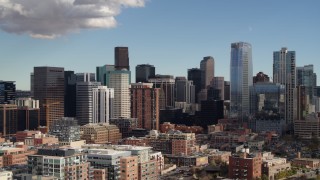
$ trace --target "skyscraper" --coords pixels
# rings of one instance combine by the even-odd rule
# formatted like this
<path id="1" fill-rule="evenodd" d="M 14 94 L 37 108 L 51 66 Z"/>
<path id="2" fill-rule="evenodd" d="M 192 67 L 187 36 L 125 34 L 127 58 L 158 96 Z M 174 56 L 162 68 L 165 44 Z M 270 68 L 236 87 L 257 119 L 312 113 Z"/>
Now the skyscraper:
<path id="1" fill-rule="evenodd" d="M 306 65 L 302 67 L 296 67 L 296 80 L 297 86 L 305 86 L 307 95 L 309 96 L 309 101 L 312 102 L 314 93 L 314 90 L 317 85 L 317 77 L 315 72 L 314 74 L 314 70 L 313 65 Z"/>
<path id="2" fill-rule="evenodd" d="M 252 49 L 251 44 L 244 42 L 237 42 L 231 44 L 231 51 L 230 74 L 230 92 L 231 90 L 230 115 L 232 117 L 238 117 L 239 121 L 244 121 L 244 118 L 249 115 L 249 86 L 253 85 L 252 79 L 253 75 L 252 68 Z"/>
<path id="3" fill-rule="evenodd" d="M 65 87 L 64 94 L 65 92 L 64 99 L 64 117 L 76 117 L 76 78 L 74 71 L 65 71 Z"/>
<path id="4" fill-rule="evenodd" d="M 185 102 L 189 104 L 194 103 L 195 103 L 195 86 L 193 85 L 193 81 L 190 81 L 188 80 L 184 77 L 176 77 L 175 82 L 175 101 L 178 102 Z"/>
<path id="5" fill-rule="evenodd" d="M 220 91 L 220 95 L 221 99 L 219 100 L 224 100 L 224 84 L 225 80 L 224 82 L 224 77 L 214 77 L 212 81 L 211 86 L 215 89 L 221 90 Z"/>
<path id="6" fill-rule="evenodd" d="M 40 125 L 49 127 L 52 122 L 59 119 L 64 116 L 64 68 L 56 67 L 34 67 L 34 99 L 39 100 L 40 114 Z"/>
<path id="7" fill-rule="evenodd" d="M 115 69 L 118 70 L 124 70 L 122 69 L 130 70 L 129 61 L 129 56 L 128 47 L 115 47 Z"/>
<path id="8" fill-rule="evenodd" d="M 96 67 L 96 78 L 97 82 L 101 82 L 101 84 L 105 86 L 109 86 L 109 84 L 110 72 L 115 70 L 115 66 L 113 65 L 103 65 L 105 66 L 100 66 Z"/>
<path id="9" fill-rule="evenodd" d="M 199 103 L 198 102 L 198 94 L 201 90 L 201 70 L 198 68 L 191 68 L 193 69 L 188 69 L 188 80 L 194 81 L 193 82 L 193 83 L 195 87 L 195 102 Z"/>
<path id="10" fill-rule="evenodd" d="M 8 104 L 11 102 L 9 101 L 14 101 L 16 97 L 16 86 L 14 81 L 1 81 L 0 79 L 0 104 Z"/>
<path id="11" fill-rule="evenodd" d="M 149 78 L 151 78 L 155 77 L 155 67 L 153 65 L 145 64 L 141 64 L 136 66 L 136 83 L 141 82 L 143 82 L 147 83 Z"/>
<path id="12" fill-rule="evenodd" d="M 121 117 L 125 118 L 129 118 L 131 117 L 130 108 L 130 89 L 129 91 L 131 80 L 131 72 L 127 70 L 118 70 L 110 72 L 110 77 L 109 88 L 113 88 L 114 90 L 114 110 L 114 118 L 118 118 Z"/>
<path id="13" fill-rule="evenodd" d="M 153 84 L 151 83 L 133 83 L 130 90 L 131 96 L 131 117 L 133 118 L 137 118 L 138 120 L 138 128 L 143 128 L 149 130 L 154 130 L 152 129 L 158 130 L 159 128 L 159 114 L 160 110 L 159 105 L 159 99 L 160 89 L 156 88 L 153 88 Z"/>
<path id="14" fill-rule="evenodd" d="M 214 61 L 213 57 L 209 56 L 205 57 L 204 57 L 202 61 L 200 63 L 200 69 L 202 74 L 201 75 L 201 88 L 204 89 L 208 88 L 208 87 L 214 76 Z"/>
<path id="15" fill-rule="evenodd" d="M 109 119 L 112 118 L 113 118 L 113 105 L 114 93 L 114 89 L 109 88 L 106 86 L 97 86 L 99 87 L 95 88 L 92 89 L 93 93 L 93 123 L 105 123 L 109 124 Z"/>
<path id="16" fill-rule="evenodd" d="M 167 107 L 174 107 L 175 95 L 175 79 L 170 75 L 156 75 L 156 77 L 154 78 L 150 78 L 148 82 L 153 83 L 153 87 L 156 88 L 160 88 L 160 109 L 164 109 Z"/>
<path id="17" fill-rule="evenodd" d="M 77 73 L 76 76 L 77 82 L 93 82 L 97 81 L 95 79 L 95 74 L 93 73 Z"/>
<path id="18" fill-rule="evenodd" d="M 286 111 L 285 116 L 286 122 L 290 131 L 290 129 L 293 130 L 294 113 L 294 90 L 296 86 L 296 55 L 295 51 L 288 51 L 287 48 L 283 48 L 279 51 L 277 51 L 273 52 L 273 82 L 275 83 L 279 83 L 285 85 L 285 107 Z"/>
<path id="19" fill-rule="evenodd" d="M 101 83 L 99 82 L 77 82 L 76 85 L 76 116 L 79 125 L 84 125 L 89 123 L 93 123 L 93 88 L 98 88 L 96 87 L 101 86 Z"/>

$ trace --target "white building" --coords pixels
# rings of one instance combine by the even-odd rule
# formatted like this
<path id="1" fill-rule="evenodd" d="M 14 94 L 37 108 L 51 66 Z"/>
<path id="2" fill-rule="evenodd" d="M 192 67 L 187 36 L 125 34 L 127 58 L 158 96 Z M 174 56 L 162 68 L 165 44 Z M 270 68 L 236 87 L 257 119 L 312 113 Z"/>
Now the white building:
<path id="1" fill-rule="evenodd" d="M 125 118 L 129 118 L 131 117 L 131 113 L 130 106 L 131 105 L 130 98 L 130 88 L 131 76 L 131 72 L 126 70 L 115 70 L 117 71 L 112 71 L 110 72 L 109 87 L 114 89 L 114 94 L 113 109 L 114 115 L 113 113 L 114 118 L 118 118 L 121 117 Z"/>
<path id="2" fill-rule="evenodd" d="M 113 105 L 114 93 L 114 89 L 110 88 L 109 88 L 106 86 L 98 86 L 97 88 L 93 88 L 92 90 L 93 94 L 93 123 L 109 123 L 109 119 L 112 118 L 113 118 Z"/>

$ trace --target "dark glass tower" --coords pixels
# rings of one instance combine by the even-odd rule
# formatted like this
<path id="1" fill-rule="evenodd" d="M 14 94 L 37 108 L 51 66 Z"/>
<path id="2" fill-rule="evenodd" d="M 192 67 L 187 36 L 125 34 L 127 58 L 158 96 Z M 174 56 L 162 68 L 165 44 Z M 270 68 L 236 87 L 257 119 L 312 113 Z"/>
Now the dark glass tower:
<path id="1" fill-rule="evenodd" d="M 149 78 L 154 78 L 155 76 L 155 67 L 153 65 L 145 64 L 140 64 L 142 65 L 137 65 L 136 68 L 136 80 L 137 84 L 139 82 L 145 82 L 147 83 Z"/>
<path id="2" fill-rule="evenodd" d="M 52 122 L 59 119 L 64 116 L 64 68 L 56 67 L 34 67 L 34 99 L 39 100 L 40 112 L 40 125 L 49 127 Z"/>
<path id="3" fill-rule="evenodd" d="M 14 100 L 15 100 L 16 96 L 16 86 L 14 81 L 1 81 L 0 79 L 0 104 L 9 104 L 9 101 Z"/>
<path id="4" fill-rule="evenodd" d="M 188 69 L 188 80 L 192 80 L 195 87 L 195 102 L 198 102 L 198 94 L 201 90 L 201 81 L 202 71 L 198 68 L 191 68 L 193 69 Z"/>
<path id="5" fill-rule="evenodd" d="M 120 70 L 125 69 L 130 70 L 129 63 L 129 56 L 128 47 L 115 47 L 115 68 L 116 70 Z"/>
<path id="6" fill-rule="evenodd" d="M 67 117 L 76 117 L 76 80 L 77 82 L 76 73 L 75 75 L 74 71 L 65 71 L 64 74 L 65 81 L 64 82 L 65 87 L 64 94 L 65 92 L 64 99 L 64 116 Z"/>

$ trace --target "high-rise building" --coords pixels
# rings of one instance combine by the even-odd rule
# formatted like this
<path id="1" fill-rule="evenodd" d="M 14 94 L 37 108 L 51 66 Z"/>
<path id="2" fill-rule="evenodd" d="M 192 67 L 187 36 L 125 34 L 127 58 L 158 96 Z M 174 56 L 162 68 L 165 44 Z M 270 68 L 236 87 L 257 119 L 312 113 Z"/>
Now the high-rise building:
<path id="1" fill-rule="evenodd" d="M 193 83 L 195 87 L 195 102 L 198 103 L 199 103 L 198 101 L 198 97 L 197 97 L 199 92 L 201 91 L 201 70 L 197 68 L 191 68 L 193 69 L 188 69 L 188 79 L 189 81 L 193 81 Z"/>
<path id="2" fill-rule="evenodd" d="M 294 90 L 296 86 L 296 55 L 295 51 L 288 51 L 287 48 L 283 48 L 279 51 L 277 51 L 273 52 L 273 82 L 275 83 L 279 83 L 285 85 L 285 110 L 286 108 L 285 116 L 286 122 L 290 131 L 291 130 L 293 129 L 294 114 Z"/>
<path id="3" fill-rule="evenodd" d="M 93 110 L 93 123 L 109 123 L 109 119 L 112 118 L 113 118 L 113 105 L 114 93 L 114 89 L 110 88 L 107 88 L 107 86 L 98 86 L 97 88 L 93 88 L 92 90 L 93 94 L 93 106 L 92 104 Z"/>
<path id="4" fill-rule="evenodd" d="M 34 74 L 32 71 L 30 74 L 30 93 L 31 97 L 34 97 Z"/>
<path id="5" fill-rule="evenodd" d="M 142 82 L 147 83 L 149 78 L 151 78 L 155 77 L 155 67 L 153 65 L 145 64 L 141 64 L 136 66 L 136 83 Z"/>
<path id="6" fill-rule="evenodd" d="M 93 82 L 97 81 L 95 79 L 95 74 L 93 73 L 76 73 L 76 78 L 77 82 Z"/>
<path id="7" fill-rule="evenodd" d="M 101 84 L 105 86 L 109 86 L 110 72 L 115 70 L 115 66 L 113 65 L 103 65 L 105 66 L 100 66 L 96 67 L 96 78 L 97 82 L 101 82 Z"/>
<path id="8" fill-rule="evenodd" d="M 79 125 L 84 125 L 89 123 L 93 123 L 93 88 L 98 88 L 96 87 L 101 86 L 101 83 L 99 82 L 77 82 L 76 85 L 76 116 L 79 122 Z"/>
<path id="9" fill-rule="evenodd" d="M 304 120 L 306 116 L 307 115 L 312 112 L 312 108 L 309 97 L 308 93 L 307 88 L 306 86 L 301 85 L 296 87 L 294 95 L 295 95 L 294 100 L 294 106 L 295 104 L 294 111 L 295 113 L 294 120 Z"/>
<path id="10" fill-rule="evenodd" d="M 130 90 L 131 76 L 131 72 L 127 70 L 118 70 L 110 72 L 110 77 L 109 88 L 113 88 L 114 90 L 113 114 L 114 118 L 124 117 L 125 118 L 129 118 L 131 117 L 130 106 Z"/>
<path id="11" fill-rule="evenodd" d="M 160 109 L 159 104 L 159 99 L 160 89 L 156 88 L 153 88 L 153 84 L 151 83 L 132 83 L 131 86 L 130 92 L 131 96 L 131 117 L 133 118 L 137 118 L 138 120 L 138 128 L 143 128 L 148 130 L 159 129 L 159 113 Z"/>
<path id="12" fill-rule="evenodd" d="M 230 92 L 231 90 L 230 115 L 232 117 L 237 117 L 240 121 L 244 121 L 249 114 L 249 86 L 253 85 L 252 79 L 253 75 L 252 68 L 252 49 L 251 44 L 244 42 L 237 42 L 231 44 L 231 52 L 230 75 Z"/>
<path id="13" fill-rule="evenodd" d="M 15 134 L 17 131 L 17 123 L 18 119 L 17 114 L 17 105 L 9 104 L 0 104 L 0 133 L 4 136 L 12 134 Z"/>
<path id="14" fill-rule="evenodd" d="M 39 100 L 40 112 L 40 125 L 49 127 L 52 122 L 59 119 L 64 116 L 64 68 L 56 67 L 34 67 L 34 99 Z"/>
<path id="15" fill-rule="evenodd" d="M 223 100 L 208 100 L 206 101 L 202 101 L 201 104 L 201 110 L 199 113 L 200 118 L 201 120 L 200 124 L 204 127 L 207 127 L 208 125 L 217 124 L 219 119 L 223 119 L 224 117 L 224 107 Z"/>
<path id="16" fill-rule="evenodd" d="M 138 128 L 138 119 L 136 118 L 117 118 L 115 119 L 110 119 L 110 124 L 116 125 L 119 129 L 121 133 L 123 138 L 131 137 L 132 131 L 133 130 Z"/>
<path id="17" fill-rule="evenodd" d="M 128 47 L 115 47 L 115 69 L 117 70 L 121 70 L 125 69 L 129 71 L 130 70 L 129 61 L 129 56 Z"/>
<path id="18" fill-rule="evenodd" d="M 306 92 L 309 97 L 309 101 L 311 102 L 313 98 L 314 93 L 314 89 L 317 85 L 317 77 L 315 72 L 314 74 L 314 70 L 313 65 L 306 65 L 302 67 L 296 67 L 296 86 L 305 86 L 307 92 Z"/>
<path id="19" fill-rule="evenodd" d="M 260 82 L 270 82 L 270 79 L 268 75 L 263 73 L 264 72 L 260 72 L 256 74 L 257 75 L 253 77 L 253 84 Z"/>
<path id="20" fill-rule="evenodd" d="M 150 78 L 148 82 L 153 83 L 153 87 L 156 88 L 160 88 L 160 109 L 164 109 L 167 107 L 174 107 L 175 93 L 175 79 L 170 75 L 156 75 L 156 77 L 154 78 Z"/>
<path id="21" fill-rule="evenodd" d="M 16 96 L 16 86 L 14 81 L 1 81 L 0 79 L 0 104 L 8 104 L 11 102 L 9 101 L 15 100 Z"/>
<path id="22" fill-rule="evenodd" d="M 202 74 L 201 75 L 201 88 L 204 89 L 208 88 L 208 87 L 214 76 L 214 61 L 213 57 L 209 56 L 205 57 L 204 57 L 202 61 L 200 63 L 200 69 Z"/>
<path id="23" fill-rule="evenodd" d="M 211 86 L 212 87 L 215 89 L 221 90 L 220 91 L 220 95 L 221 99 L 219 100 L 224 100 L 225 92 L 224 94 L 225 87 L 224 89 L 225 85 L 224 84 L 225 80 L 224 82 L 224 77 L 215 77 L 212 79 Z"/>
<path id="24" fill-rule="evenodd" d="M 14 104 L 18 105 L 17 106 L 17 115 L 18 119 L 17 128 L 18 131 L 31 130 L 36 130 L 40 125 L 40 115 L 39 100 L 35 100 L 30 98 L 19 98 L 14 101 Z"/>
<path id="25" fill-rule="evenodd" d="M 64 74 L 65 82 L 65 87 L 64 94 L 65 92 L 64 99 L 64 116 L 67 117 L 76 117 L 76 86 L 77 78 L 73 71 L 65 71 Z"/>
<path id="26" fill-rule="evenodd" d="M 230 100 L 230 81 L 225 81 L 224 84 L 224 100 L 226 101 Z"/>
<path id="27" fill-rule="evenodd" d="M 194 103 L 195 103 L 195 86 L 193 85 L 193 81 L 190 81 L 188 80 L 184 77 L 176 77 L 175 80 L 175 101 L 178 102 L 185 102 L 189 104 Z"/>

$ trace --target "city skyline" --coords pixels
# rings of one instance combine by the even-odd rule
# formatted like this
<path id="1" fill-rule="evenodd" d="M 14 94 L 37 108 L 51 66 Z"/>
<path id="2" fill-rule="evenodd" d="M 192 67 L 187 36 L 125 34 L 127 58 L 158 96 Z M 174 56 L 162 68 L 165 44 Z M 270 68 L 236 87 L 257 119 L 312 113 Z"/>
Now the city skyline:
<path id="1" fill-rule="evenodd" d="M 32 38 L 25 34 L 17 35 L 0 31 L 1 42 L 0 47 L 3 51 L 1 57 L 0 80 L 11 81 L 16 81 L 17 89 L 30 90 L 30 74 L 35 66 L 47 66 L 62 67 L 66 70 L 72 70 L 77 73 L 86 72 L 95 72 L 95 67 L 107 64 L 114 64 L 114 46 L 129 46 L 129 55 L 133 81 L 135 77 L 133 70 L 137 64 L 150 64 L 156 66 L 156 74 L 167 74 L 177 76 L 187 76 L 187 70 L 195 67 L 199 68 L 199 63 L 204 56 L 212 56 L 215 60 L 215 76 L 222 76 L 229 80 L 230 43 L 242 41 L 252 44 L 253 66 L 253 75 L 261 71 L 272 77 L 272 68 L 273 52 L 285 47 L 297 52 L 296 67 L 313 64 L 316 74 L 320 65 L 316 60 L 319 54 L 316 48 L 320 37 L 316 35 L 320 28 L 317 18 L 320 14 L 317 9 L 320 2 L 314 1 L 309 3 L 286 1 L 257 2 L 253 1 L 241 2 L 214 2 L 205 0 L 199 3 L 195 3 L 191 1 L 178 1 L 174 2 L 166 0 L 160 1 L 153 0 L 145 2 L 144 7 L 136 8 L 123 8 L 121 13 L 115 16 L 118 26 L 111 29 L 102 29 L 80 30 L 75 33 L 68 33 L 51 40 Z M 0 24 L 4 23 L 4 19 L 0 17 Z M 16 71 L 20 73 L 11 73 Z"/>

